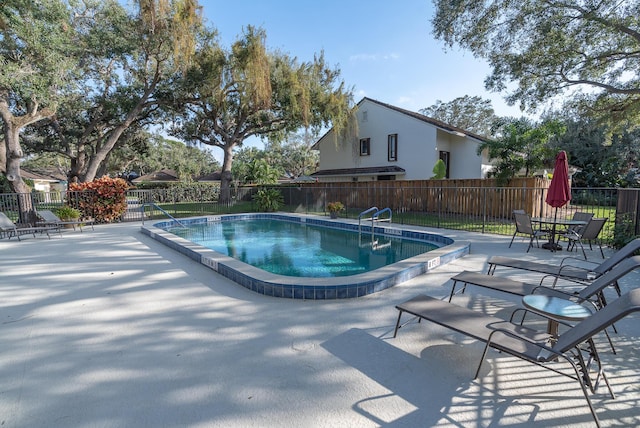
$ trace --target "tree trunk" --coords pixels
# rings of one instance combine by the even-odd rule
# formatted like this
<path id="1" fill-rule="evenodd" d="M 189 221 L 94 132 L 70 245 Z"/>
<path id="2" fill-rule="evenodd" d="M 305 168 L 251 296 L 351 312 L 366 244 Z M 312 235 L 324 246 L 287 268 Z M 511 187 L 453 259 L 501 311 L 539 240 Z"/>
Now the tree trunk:
<path id="1" fill-rule="evenodd" d="M 20 163 L 23 156 L 19 140 L 19 133 L 20 129 L 16 127 L 12 120 L 4 123 L 4 139 L 6 147 L 6 163 L 4 167 L 5 174 L 11 188 L 14 193 L 18 194 L 19 223 L 26 223 L 30 224 L 35 223 L 36 217 L 29 188 L 23 180 L 20 174 Z"/>
<path id="2" fill-rule="evenodd" d="M 86 170 L 84 174 L 80 174 L 80 181 L 85 182 L 93 181 L 97 176 L 100 166 L 106 159 L 117 143 L 121 136 L 141 114 L 152 93 L 154 92 L 159 80 L 157 75 L 146 89 L 134 107 L 127 113 L 126 117 L 120 125 L 116 126 L 110 134 L 105 142 L 88 161 Z"/>
<path id="3" fill-rule="evenodd" d="M 221 174 L 221 181 L 220 188 L 219 203 L 224 204 L 229 204 L 231 201 L 231 189 L 232 175 L 231 170 L 233 159 L 233 147 L 236 145 L 231 143 L 224 146 L 224 156 L 222 169 Z"/>
<path id="4" fill-rule="evenodd" d="M 84 142 L 80 141 L 78 144 L 77 152 L 75 157 L 71 156 L 71 164 L 70 169 L 68 173 L 68 183 L 76 183 L 80 180 L 84 170 L 86 169 L 86 150 Z"/>
<path id="5" fill-rule="evenodd" d="M 23 154 L 20 143 L 20 131 L 26 126 L 54 115 L 55 111 L 47 108 L 40 110 L 38 102 L 34 100 L 28 100 L 26 104 L 26 113 L 21 116 L 14 116 L 11 110 L 9 101 L 10 97 L 8 90 L 0 90 L 0 114 L 4 131 L 4 147 L 1 147 L 6 150 L 4 157 L 5 164 L 0 169 L 4 174 L 9 182 L 13 192 L 18 194 L 19 223 L 33 223 L 37 220 L 29 188 L 22 179 L 20 172 L 20 164 Z"/>
<path id="6" fill-rule="evenodd" d="M 131 121 L 126 121 L 115 128 L 111 133 L 102 147 L 90 158 L 84 173 L 79 174 L 80 181 L 85 182 L 92 182 L 97 176 L 102 162 L 105 161 L 110 152 L 115 146 L 123 132 L 130 126 Z"/>

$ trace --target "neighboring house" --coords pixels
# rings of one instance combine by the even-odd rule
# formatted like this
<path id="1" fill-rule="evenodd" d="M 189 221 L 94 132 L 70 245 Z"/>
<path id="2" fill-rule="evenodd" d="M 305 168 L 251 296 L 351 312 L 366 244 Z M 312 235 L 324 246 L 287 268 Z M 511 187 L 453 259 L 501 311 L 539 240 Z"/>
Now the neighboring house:
<path id="1" fill-rule="evenodd" d="M 180 182 L 177 174 L 174 170 L 168 169 L 161 169 L 163 170 L 153 172 L 136 178 L 131 181 L 135 184 L 142 183 L 161 183 Z"/>
<path id="2" fill-rule="evenodd" d="M 21 171 L 21 177 L 24 179 L 29 179 L 33 181 L 34 185 L 34 190 L 47 193 L 52 192 L 62 192 L 66 191 L 67 182 L 67 178 L 64 174 L 55 172 L 43 171 L 36 172 L 22 168 Z"/>
<path id="3" fill-rule="evenodd" d="M 220 182 L 222 174 L 221 171 L 216 171 L 209 174 L 200 177 L 197 181 L 200 182 Z"/>
<path id="4" fill-rule="evenodd" d="M 311 147 L 320 152 L 319 170 L 311 175 L 322 182 L 337 181 L 408 180 L 419 180 L 430 179 L 433 175 L 433 168 L 439 158 L 445 162 L 447 173 L 446 178 L 459 179 L 484 178 L 491 167 L 485 153 L 477 155 L 478 145 L 488 139 L 420 114 L 364 97 L 359 103 L 357 112 L 358 136 L 353 142 L 335 141 L 333 128 L 330 130 Z"/>

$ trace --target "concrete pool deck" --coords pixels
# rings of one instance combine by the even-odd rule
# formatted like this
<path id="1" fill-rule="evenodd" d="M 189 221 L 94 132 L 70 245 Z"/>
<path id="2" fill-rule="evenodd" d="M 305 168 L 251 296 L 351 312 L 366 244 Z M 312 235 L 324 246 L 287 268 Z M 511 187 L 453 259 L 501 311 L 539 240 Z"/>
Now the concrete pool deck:
<path id="1" fill-rule="evenodd" d="M 595 426 L 577 382 L 509 356 L 491 352 L 477 380 L 472 379 L 483 348 L 480 343 L 427 322 L 409 324 L 392 340 L 397 311 L 393 306 L 421 293 L 443 298 L 450 291 L 450 277 L 463 270 L 485 271 L 489 255 L 508 255 L 557 263 L 566 255 L 535 248 L 526 254 L 526 242 L 518 239 L 509 250 L 509 237 L 424 228 L 471 244 L 471 254 L 394 287 L 361 298 L 330 301 L 289 300 L 256 294 L 140 233 L 140 223 L 96 226 L 95 231 L 63 233 L 63 237 L 0 240 L 0 426 L 5 427 L 420 427 L 536 426 L 589 427 Z M 591 397 L 603 426 L 640 426 L 640 326 L 635 315 L 617 323 L 619 334 L 612 334 L 619 354 L 610 353 L 603 338 L 599 338 L 601 355 L 617 399 L 611 399 L 603 386 Z M 517 299 L 469 288 L 467 295 L 454 297 L 454 303 L 507 317 Z M 623 291 L 637 286 L 640 273 L 633 272 L 620 281 Z M 588 253 L 590 260 L 600 261 L 598 250 Z M 520 273 L 518 279 L 532 278 Z"/>

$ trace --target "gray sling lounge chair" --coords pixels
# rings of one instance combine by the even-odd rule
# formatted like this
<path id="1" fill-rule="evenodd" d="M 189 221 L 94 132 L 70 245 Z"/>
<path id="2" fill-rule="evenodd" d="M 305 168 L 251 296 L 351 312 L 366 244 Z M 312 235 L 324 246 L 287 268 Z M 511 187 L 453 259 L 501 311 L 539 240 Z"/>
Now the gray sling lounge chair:
<path id="1" fill-rule="evenodd" d="M 45 233 L 50 240 L 49 231 L 58 231 L 59 233 L 59 228 L 55 226 L 48 226 L 26 227 L 19 227 L 15 224 L 2 212 L 0 212 L 0 237 L 6 235 L 10 239 L 14 236 L 20 240 L 20 234 L 32 234 L 35 238 L 37 233 Z"/>
<path id="2" fill-rule="evenodd" d="M 394 333 L 395 338 L 401 325 L 401 317 L 405 312 L 415 316 L 420 320 L 424 319 L 486 343 L 485 347 L 475 374 L 476 379 L 489 348 L 493 348 L 566 376 L 578 381 L 595 422 L 599 428 L 600 423 L 587 391 L 595 392 L 600 380 L 604 381 L 612 398 L 615 396 L 605 374 L 593 340 L 593 336 L 632 312 L 640 310 L 640 288 L 622 296 L 584 320 L 562 333 L 555 339 L 549 334 L 518 325 L 434 298 L 424 295 L 419 295 L 397 306 L 399 313 Z M 564 361 L 572 367 L 574 375 L 559 371 L 553 366 L 555 360 Z M 596 379 L 592 379 L 592 363 L 596 365 L 594 369 Z"/>
<path id="3" fill-rule="evenodd" d="M 640 256 L 634 256 L 624 260 L 595 280 L 591 284 L 576 292 L 569 292 L 541 285 L 531 284 L 513 280 L 508 278 L 501 277 L 466 271 L 460 273 L 451 278 L 453 282 L 449 299 L 449 303 L 456 292 L 456 287 L 459 282 L 464 284 L 458 293 L 464 293 L 467 285 L 471 285 L 519 296 L 525 296 L 531 294 L 538 294 L 563 298 L 581 304 L 588 302 L 597 310 L 607 305 L 607 301 L 603 292 L 606 287 L 613 286 L 618 290 L 617 281 L 631 271 L 640 267 Z M 606 336 L 613 352 L 616 353 L 615 347 L 609 335 L 605 329 Z"/>
<path id="4" fill-rule="evenodd" d="M 580 303 L 590 300 L 598 307 L 602 307 L 607 304 L 602 293 L 606 287 L 616 284 L 619 279 L 631 271 L 640 267 L 640 256 L 632 256 L 622 261 L 576 293 L 572 293 L 538 284 L 532 284 L 513 280 L 508 278 L 474 272 L 464 271 L 452 277 L 453 283 L 449 299 L 449 303 L 455 294 L 464 293 L 468 284 L 484 288 L 520 296 L 531 294 L 543 294 L 551 296 L 563 297 Z M 456 288 L 459 282 L 465 285 L 456 293 Z"/>
<path id="5" fill-rule="evenodd" d="M 68 225 L 72 226 L 74 230 L 77 225 L 82 233 L 83 225 L 90 225 L 93 231 L 94 219 L 87 219 L 67 221 L 63 221 L 50 210 L 39 210 L 37 212 L 38 216 L 44 220 L 40 224 L 46 225 L 63 226 Z"/>
<path id="6" fill-rule="evenodd" d="M 632 256 L 640 249 L 640 238 L 636 238 L 630 242 L 621 249 L 600 264 L 594 264 L 594 268 L 587 268 L 569 264 L 573 257 L 567 257 L 563 259 L 560 265 L 554 265 L 500 256 L 492 256 L 488 261 L 488 274 L 493 275 L 498 266 L 530 271 L 542 274 L 546 277 L 551 276 L 555 277 L 554 284 L 560 278 L 583 284 L 591 282 L 612 268 L 623 260 Z M 592 262 L 582 261 L 585 263 L 594 263 Z"/>

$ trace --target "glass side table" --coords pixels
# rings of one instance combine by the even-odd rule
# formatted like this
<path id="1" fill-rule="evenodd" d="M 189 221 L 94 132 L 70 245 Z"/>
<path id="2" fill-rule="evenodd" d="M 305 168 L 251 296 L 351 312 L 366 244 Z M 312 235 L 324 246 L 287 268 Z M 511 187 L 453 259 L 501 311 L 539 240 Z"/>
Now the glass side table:
<path id="1" fill-rule="evenodd" d="M 551 296 L 539 295 L 527 295 L 522 298 L 523 305 L 526 309 L 549 318 L 548 323 L 547 332 L 556 337 L 558 336 L 558 320 L 567 321 L 580 321 L 592 315 L 592 311 L 588 308 L 566 299 Z"/>

